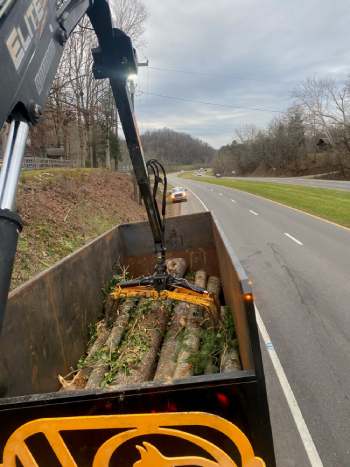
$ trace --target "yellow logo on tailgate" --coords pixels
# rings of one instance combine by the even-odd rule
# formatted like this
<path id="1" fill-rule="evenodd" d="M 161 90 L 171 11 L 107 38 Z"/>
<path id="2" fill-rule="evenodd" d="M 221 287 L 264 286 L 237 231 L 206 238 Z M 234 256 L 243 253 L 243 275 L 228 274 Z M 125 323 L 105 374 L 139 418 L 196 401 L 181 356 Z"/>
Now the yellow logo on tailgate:
<path id="1" fill-rule="evenodd" d="M 29 422 L 22 426 L 13 433 L 6 443 L 3 454 L 3 463 L 0 467 L 16 467 L 16 457 L 24 467 L 39 467 L 26 443 L 31 436 L 41 433 L 45 436 L 61 465 L 65 467 L 78 467 L 60 433 L 65 431 L 122 429 L 123 431 L 111 437 L 100 446 L 95 455 L 92 466 L 97 467 L 108 466 L 113 455 L 124 443 L 137 437 L 148 435 L 165 435 L 169 437 L 184 440 L 196 446 L 208 454 L 208 458 L 199 456 L 188 456 L 179 454 L 175 457 L 168 457 L 150 442 L 134 443 L 140 457 L 132 467 L 180 467 L 185 466 L 212 467 L 237 467 L 237 465 L 224 450 L 206 439 L 187 431 L 187 427 L 207 427 L 216 430 L 225 435 L 234 443 L 240 455 L 242 467 L 265 467 L 264 461 L 254 455 L 253 449 L 249 441 L 242 431 L 233 424 L 220 417 L 204 413 L 192 412 L 190 413 L 171 413 L 128 415 L 92 416 L 40 419 Z"/>

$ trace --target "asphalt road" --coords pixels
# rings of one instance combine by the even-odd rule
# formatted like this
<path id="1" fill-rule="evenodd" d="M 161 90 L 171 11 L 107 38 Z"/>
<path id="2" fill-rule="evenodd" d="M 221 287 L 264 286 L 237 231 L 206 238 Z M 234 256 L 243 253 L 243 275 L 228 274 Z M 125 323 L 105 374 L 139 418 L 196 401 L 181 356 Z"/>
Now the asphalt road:
<path id="1" fill-rule="evenodd" d="M 240 191 L 218 186 L 182 179 L 170 176 L 170 183 L 189 187 L 217 217 L 252 281 L 257 305 L 264 322 L 322 462 L 312 466 L 346 467 L 350 465 L 350 256 L 350 231 L 307 215 Z M 310 465 L 302 440 L 299 434 L 267 353 L 263 352 L 274 438 L 279 467 Z M 182 213 L 188 213 L 204 208 L 194 196 L 190 195 L 189 203 L 183 203 Z"/>
<path id="2" fill-rule="evenodd" d="M 328 180 L 321 180 L 308 178 L 292 177 L 288 178 L 276 177 L 230 177 L 230 179 L 254 181 L 263 182 L 268 182 L 285 184 L 294 185 L 300 185 L 312 187 L 317 188 L 324 188 L 342 190 L 350 190 L 350 181 Z"/>

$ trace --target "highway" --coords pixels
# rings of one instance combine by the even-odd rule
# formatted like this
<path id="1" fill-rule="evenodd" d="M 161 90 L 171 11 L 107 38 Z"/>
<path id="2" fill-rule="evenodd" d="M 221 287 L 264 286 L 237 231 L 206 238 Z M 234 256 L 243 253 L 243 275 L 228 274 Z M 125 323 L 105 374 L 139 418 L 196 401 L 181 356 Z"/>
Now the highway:
<path id="1" fill-rule="evenodd" d="M 230 179 L 237 180 L 241 180 L 263 182 L 278 183 L 292 185 L 300 185 L 307 186 L 315 188 L 324 188 L 340 190 L 350 190 L 350 181 L 334 180 L 324 180 L 308 178 L 294 177 L 230 177 Z"/>
<path id="2" fill-rule="evenodd" d="M 182 213 L 189 213 L 207 208 L 215 214 L 253 283 L 257 306 L 307 427 L 306 431 L 297 427 L 295 412 L 291 403 L 286 400 L 284 387 L 280 385 L 278 376 L 265 349 L 263 355 L 278 467 L 307 466 L 346 467 L 350 465 L 350 253 L 350 230 L 323 221 L 305 214 L 237 190 L 190 180 L 180 179 L 172 174 L 170 183 L 187 187 L 191 190 L 188 203 L 182 203 Z M 314 444 L 310 452 L 309 433 Z"/>

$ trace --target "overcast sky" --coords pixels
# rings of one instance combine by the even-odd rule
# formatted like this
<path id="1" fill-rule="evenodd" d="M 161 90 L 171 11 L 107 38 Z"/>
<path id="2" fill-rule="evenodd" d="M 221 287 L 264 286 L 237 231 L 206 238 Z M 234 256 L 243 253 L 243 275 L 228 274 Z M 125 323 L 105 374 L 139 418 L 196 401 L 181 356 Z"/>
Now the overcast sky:
<path id="1" fill-rule="evenodd" d="M 297 83 L 308 77 L 331 77 L 340 81 L 345 80 L 350 72 L 350 0 L 144 0 L 149 12 L 145 38 L 146 45 L 139 53 L 139 59 L 149 58 L 150 68 L 140 68 L 138 84 L 138 90 L 148 94 L 137 95 L 136 105 L 141 131 L 166 127 L 189 133 L 208 142 L 217 148 L 232 141 L 235 136 L 235 130 L 243 125 L 252 123 L 262 128 L 280 111 L 284 111 L 292 102 L 290 95 Z M 153 94 L 192 100 L 199 103 L 158 97 Z M 203 102 L 215 103 L 223 106 L 207 105 Z M 253 109 L 268 109 L 261 112 Z"/>

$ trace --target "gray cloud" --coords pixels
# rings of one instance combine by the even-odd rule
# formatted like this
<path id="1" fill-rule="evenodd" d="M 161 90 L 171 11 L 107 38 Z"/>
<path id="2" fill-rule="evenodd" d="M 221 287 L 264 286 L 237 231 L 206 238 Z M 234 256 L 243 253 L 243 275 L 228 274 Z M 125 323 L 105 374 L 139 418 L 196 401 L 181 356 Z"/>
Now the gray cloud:
<path id="1" fill-rule="evenodd" d="M 181 131 L 185 131 L 218 147 L 232 141 L 235 129 L 249 122 L 263 128 L 276 114 L 247 109 L 258 108 L 284 111 L 292 102 L 290 94 L 297 83 L 309 76 L 329 76 L 339 80 L 345 80 L 349 72 L 350 52 L 348 45 L 348 27 L 350 8 L 349 0 L 335 0 L 331 2 L 315 0 L 192 0 L 187 2 L 176 0 L 148 0 L 149 19 L 147 24 L 146 45 L 139 55 L 149 58 L 151 69 L 140 69 L 139 91 L 194 100 L 229 105 L 233 108 L 218 107 L 168 99 L 145 94 L 138 95 L 136 102 L 141 130 L 166 126 Z M 196 74 L 161 71 L 153 68 L 171 69 L 200 72 Z"/>

